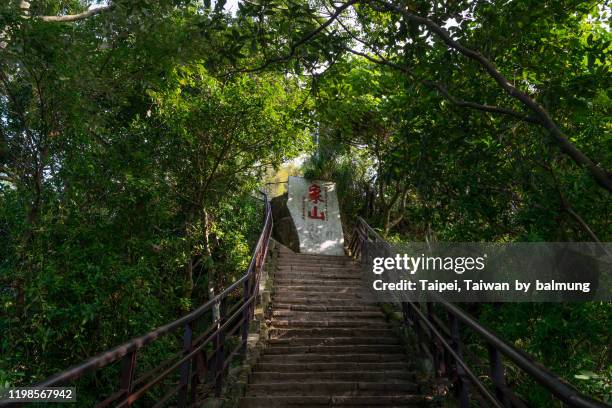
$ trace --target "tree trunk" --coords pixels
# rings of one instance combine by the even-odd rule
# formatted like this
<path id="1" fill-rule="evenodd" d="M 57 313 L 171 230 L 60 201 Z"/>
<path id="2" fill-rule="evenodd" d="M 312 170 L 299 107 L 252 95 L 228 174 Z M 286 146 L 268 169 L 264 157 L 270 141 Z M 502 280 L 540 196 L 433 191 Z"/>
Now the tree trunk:
<path id="1" fill-rule="evenodd" d="M 210 221 L 208 213 L 204 208 L 203 213 L 204 240 L 205 254 L 208 258 L 210 262 L 206 263 L 209 265 L 208 270 L 208 290 L 209 300 L 215 298 L 216 284 L 216 273 L 214 263 L 212 259 L 212 253 L 210 245 L 210 241 L 209 237 L 210 231 Z M 212 311 L 213 315 L 213 321 L 215 322 L 219 320 L 220 316 L 220 304 L 216 303 L 213 307 Z"/>
<path id="2" fill-rule="evenodd" d="M 194 209 L 192 208 L 189 212 L 187 218 L 185 222 L 185 234 L 187 239 L 188 251 L 188 257 L 187 261 L 185 265 L 185 280 L 184 284 L 183 297 L 187 299 L 191 299 L 193 291 L 194 286 L 193 273 L 193 268 L 192 245 L 191 240 L 194 215 Z"/>

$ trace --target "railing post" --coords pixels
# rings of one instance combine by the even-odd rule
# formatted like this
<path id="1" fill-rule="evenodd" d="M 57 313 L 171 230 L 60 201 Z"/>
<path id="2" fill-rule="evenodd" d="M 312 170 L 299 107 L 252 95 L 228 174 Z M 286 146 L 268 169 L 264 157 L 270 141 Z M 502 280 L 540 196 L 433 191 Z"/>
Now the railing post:
<path id="1" fill-rule="evenodd" d="M 413 302 L 402 302 L 401 304 L 404 320 L 404 324 L 407 329 L 412 329 L 416 338 L 417 350 L 420 351 L 422 338 L 422 333 L 420 323 L 413 309 Z"/>
<path id="2" fill-rule="evenodd" d="M 189 359 L 182 363 L 180 369 L 180 387 L 177 400 L 177 408 L 184 408 L 187 404 L 187 397 L 189 389 L 189 384 L 191 363 L 191 359 Z M 186 323 L 184 328 L 183 343 L 183 351 L 184 355 L 189 354 L 192 350 L 192 329 L 191 322 Z"/>
<path id="3" fill-rule="evenodd" d="M 356 236 L 357 234 L 354 252 L 354 257 L 358 260 L 359 260 L 361 253 L 362 246 L 364 242 L 363 235 L 363 230 L 362 232 L 363 227 L 361 222 L 360 221 L 356 227 Z"/>
<path id="4" fill-rule="evenodd" d="M 455 361 L 455 369 L 457 376 L 457 386 L 461 408 L 469 408 L 469 392 L 468 383 L 465 377 L 465 369 Z M 458 319 L 451 313 L 449 313 L 449 319 L 453 349 L 460 358 L 462 358 L 462 346 Z"/>
<path id="5" fill-rule="evenodd" d="M 437 344 L 435 336 L 433 332 L 429 329 L 429 340 L 428 344 L 430 345 L 430 352 L 433 358 L 433 363 L 436 376 L 439 376 L 439 360 L 437 350 Z M 426 308 L 427 318 L 434 326 L 432 304 L 428 301 L 425 305 Z"/>
<path id="6" fill-rule="evenodd" d="M 192 378 L 191 385 L 191 393 L 190 397 L 192 402 L 196 402 L 197 395 L 198 391 L 198 387 L 205 379 L 206 374 L 208 365 L 207 363 L 206 350 L 200 350 L 194 357 L 193 368 L 194 374 Z"/>
<path id="7" fill-rule="evenodd" d="M 356 224 L 353 229 L 349 246 L 350 255 L 354 257 L 356 256 L 357 250 L 357 246 L 359 243 L 359 232 L 360 224 Z"/>
<path id="8" fill-rule="evenodd" d="M 224 347 L 225 337 L 225 330 L 220 330 L 220 327 L 224 324 L 226 317 L 226 306 L 225 302 L 221 299 L 219 326 L 215 344 L 217 351 L 216 355 L 215 368 L 215 397 L 220 397 L 222 392 L 224 371 L 223 367 L 225 363 Z"/>
<path id="9" fill-rule="evenodd" d="M 242 343 L 242 354 L 246 359 L 248 338 L 250 319 L 250 311 L 251 305 L 249 305 L 244 307 L 243 312 L 243 318 L 241 338 Z M 250 289 L 250 277 L 253 272 L 249 272 L 249 277 L 244 281 L 243 288 L 244 293 L 243 296 L 243 301 L 245 305 L 248 302 L 251 296 Z"/>
<path id="10" fill-rule="evenodd" d="M 415 307 L 419 307 L 419 305 L 415 300 L 406 305 L 409 312 L 409 315 L 412 321 L 413 325 L 413 329 L 417 337 L 418 342 L 422 341 L 424 335 L 421 324 L 418 316 L 414 309 Z"/>
<path id="11" fill-rule="evenodd" d="M 124 393 L 124 397 L 127 398 L 130 396 L 132 389 L 132 385 L 135 368 L 136 360 L 136 350 L 125 355 L 122 360 L 121 379 L 121 383 L 120 385 L 121 389 Z"/>
<path id="12" fill-rule="evenodd" d="M 453 357 L 449 351 L 445 348 L 443 350 L 443 354 L 444 364 L 445 368 L 444 377 L 449 378 L 451 377 L 452 373 L 453 361 Z M 452 345 L 452 339 L 446 338 L 447 342 L 451 343 Z"/>
<path id="13" fill-rule="evenodd" d="M 412 328 L 414 328 L 415 323 L 413 317 L 411 313 L 411 308 L 408 302 L 402 302 L 401 305 L 404 323 L 407 329 Z"/>
<path id="14" fill-rule="evenodd" d="M 504 406 L 509 407 L 511 406 L 504 390 L 506 386 L 505 381 L 504 367 L 503 366 L 500 352 L 492 344 L 488 344 L 490 368 L 490 375 L 492 382 L 494 386 L 495 392 L 497 398 Z"/>
<path id="15" fill-rule="evenodd" d="M 257 299 L 258 294 L 256 286 L 258 285 L 257 280 L 257 274 L 255 270 L 254 270 L 251 277 L 249 279 L 249 296 L 254 298 L 249 306 L 247 307 L 248 311 L 248 317 L 250 321 L 254 318 L 255 306 Z"/>
<path id="16" fill-rule="evenodd" d="M 440 342 L 432 331 L 430 334 L 430 342 L 431 346 L 430 351 L 433 357 L 434 368 L 438 377 L 443 377 L 445 372 L 444 350 Z M 436 324 L 434 317 L 433 303 L 429 302 L 426 305 L 427 313 L 427 317 L 431 324 L 435 326 Z"/>

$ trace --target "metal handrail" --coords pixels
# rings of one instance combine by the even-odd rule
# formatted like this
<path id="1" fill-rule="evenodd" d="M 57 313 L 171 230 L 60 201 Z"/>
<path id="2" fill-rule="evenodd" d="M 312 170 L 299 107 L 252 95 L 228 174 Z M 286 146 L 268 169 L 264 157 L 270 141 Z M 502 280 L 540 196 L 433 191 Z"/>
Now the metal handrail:
<path id="1" fill-rule="evenodd" d="M 271 206 L 266 194 L 262 192 L 264 204 L 264 223 L 246 273 L 220 293 L 193 311 L 178 319 L 139 337 L 135 338 L 69 368 L 33 386 L 33 388 L 44 388 L 64 385 L 118 361 L 122 360 L 120 389 L 96 406 L 105 407 L 115 403 L 117 407 L 130 406 L 150 389 L 176 370 L 180 370 L 181 377 L 178 386 L 173 388 L 161 400 L 166 400 L 177 394 L 177 407 L 184 407 L 196 401 L 198 397 L 196 387 L 206 376 L 202 373 L 208 370 L 207 361 L 212 357 L 212 362 L 215 396 L 220 396 L 225 372 L 238 347 L 226 358 L 224 354 L 225 335 L 232 325 L 241 324 L 241 339 L 239 345 L 245 356 L 250 322 L 254 314 L 254 304 L 259 294 L 259 284 L 261 272 L 264 266 L 273 224 Z M 153 370 L 162 369 L 159 373 L 147 382 L 142 384 L 150 375 L 145 373 L 140 379 L 134 379 L 137 352 L 160 337 L 175 331 L 183 327 L 183 348 L 178 354 L 181 358 L 168 366 L 165 361 Z M 220 305 L 221 313 L 220 319 L 205 330 L 204 337 L 194 343 L 193 338 L 193 325 L 199 318 L 203 318 L 216 305 Z M 230 316 L 226 316 L 225 309 L 228 295 L 241 287 L 243 291 L 241 303 Z M 215 342 L 213 356 L 206 356 L 205 347 L 212 342 Z M 20 405 L 7 401 L 0 401 L 0 407 Z"/>
<path id="2" fill-rule="evenodd" d="M 482 396 L 497 408 L 512 407 L 520 408 L 525 407 L 524 402 L 506 385 L 505 374 L 501 360 L 502 354 L 567 406 L 579 408 L 605 408 L 611 406 L 581 393 L 571 385 L 545 368 L 526 353 L 512 346 L 482 325 L 474 318 L 455 305 L 446 301 L 439 296 L 431 295 L 433 300 L 447 313 L 450 325 L 450 329 L 443 326 L 435 314 L 431 303 L 427 303 L 427 309 L 425 313 L 420 303 L 412 302 L 402 302 L 402 310 L 405 324 L 409 327 L 413 327 L 418 337 L 426 340 L 430 353 L 434 357 L 435 375 L 453 377 L 457 386 L 461 408 L 468 408 L 470 403 L 468 381 L 476 387 Z M 471 370 L 462 356 L 462 344 L 459 326 L 461 322 L 486 342 L 489 348 L 489 362 L 490 370 L 488 377 L 493 385 L 493 394 Z M 391 248 L 390 244 L 385 240 L 362 218 L 358 216 L 348 248 L 352 256 L 359 259 L 366 242 L 386 244 L 387 249 Z M 422 330 L 422 324 L 426 330 Z M 454 365 L 448 363 L 453 361 Z"/>

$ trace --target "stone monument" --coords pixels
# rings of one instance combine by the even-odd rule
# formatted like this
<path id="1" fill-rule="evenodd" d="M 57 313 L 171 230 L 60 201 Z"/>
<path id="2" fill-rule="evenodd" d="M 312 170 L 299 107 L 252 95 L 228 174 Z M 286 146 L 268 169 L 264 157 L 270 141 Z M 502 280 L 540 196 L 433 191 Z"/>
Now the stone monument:
<path id="1" fill-rule="evenodd" d="M 289 177 L 287 206 L 295 225 L 299 240 L 299 248 L 301 253 L 329 255 L 344 255 L 344 241 L 337 195 L 335 183 L 317 180 L 311 181 L 301 177 Z"/>

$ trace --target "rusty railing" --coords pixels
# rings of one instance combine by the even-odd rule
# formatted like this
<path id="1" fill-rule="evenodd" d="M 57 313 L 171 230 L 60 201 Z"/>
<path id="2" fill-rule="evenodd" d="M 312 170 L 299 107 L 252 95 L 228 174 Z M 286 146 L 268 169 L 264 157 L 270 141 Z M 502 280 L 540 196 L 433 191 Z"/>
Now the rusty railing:
<path id="1" fill-rule="evenodd" d="M 172 374 L 178 377 L 178 381 L 171 381 L 170 389 L 162 396 L 155 398 L 154 407 L 160 407 L 172 400 L 174 406 L 181 408 L 188 406 L 213 394 L 217 397 L 221 395 L 225 374 L 232 360 L 237 356 L 245 357 L 249 330 L 249 324 L 253 317 L 255 304 L 258 297 L 260 279 L 266 256 L 272 228 L 272 214 L 267 196 L 264 192 L 264 223 L 247 271 L 242 277 L 204 304 L 190 313 L 174 321 L 87 360 L 34 385 L 35 388 L 67 386 L 76 380 L 121 360 L 119 389 L 97 404 L 96 407 L 123 407 L 130 406 Z M 138 352 L 162 336 L 175 334 L 182 329 L 182 348 L 161 364 L 136 378 L 135 374 Z M 218 306 L 220 312 L 219 317 L 198 335 L 194 333 L 195 325 L 205 319 L 211 318 L 212 310 Z M 239 300 L 230 304 L 231 296 L 235 299 L 236 292 L 242 292 Z M 17 404 L 0 401 L 0 406 L 20 406 Z M 227 350 L 230 337 L 236 345 L 231 350 Z"/>
<path id="2" fill-rule="evenodd" d="M 414 332 L 432 360 L 436 376 L 440 378 L 447 378 L 452 381 L 461 408 L 472 407 L 472 397 L 478 398 L 479 406 L 502 408 L 526 408 L 527 404 L 506 384 L 505 370 L 502 361 L 502 355 L 530 377 L 566 406 L 581 408 L 603 408 L 611 406 L 582 394 L 572 386 L 535 361 L 530 356 L 510 345 L 482 325 L 465 311 L 439 297 L 434 297 L 431 302 L 401 302 L 401 308 L 405 326 Z M 383 245 L 388 256 L 394 255 L 392 248 L 363 218 L 358 217 L 351 236 L 348 249 L 353 257 L 360 259 L 364 245 L 368 242 Z M 484 362 L 465 347 L 462 338 L 462 326 L 468 329 L 488 346 L 488 361 Z M 476 374 L 469 365 L 465 356 L 480 366 L 489 366 L 485 376 Z M 476 388 L 476 393 L 469 392 L 471 386 Z M 445 316 L 439 317 L 440 312 Z"/>

